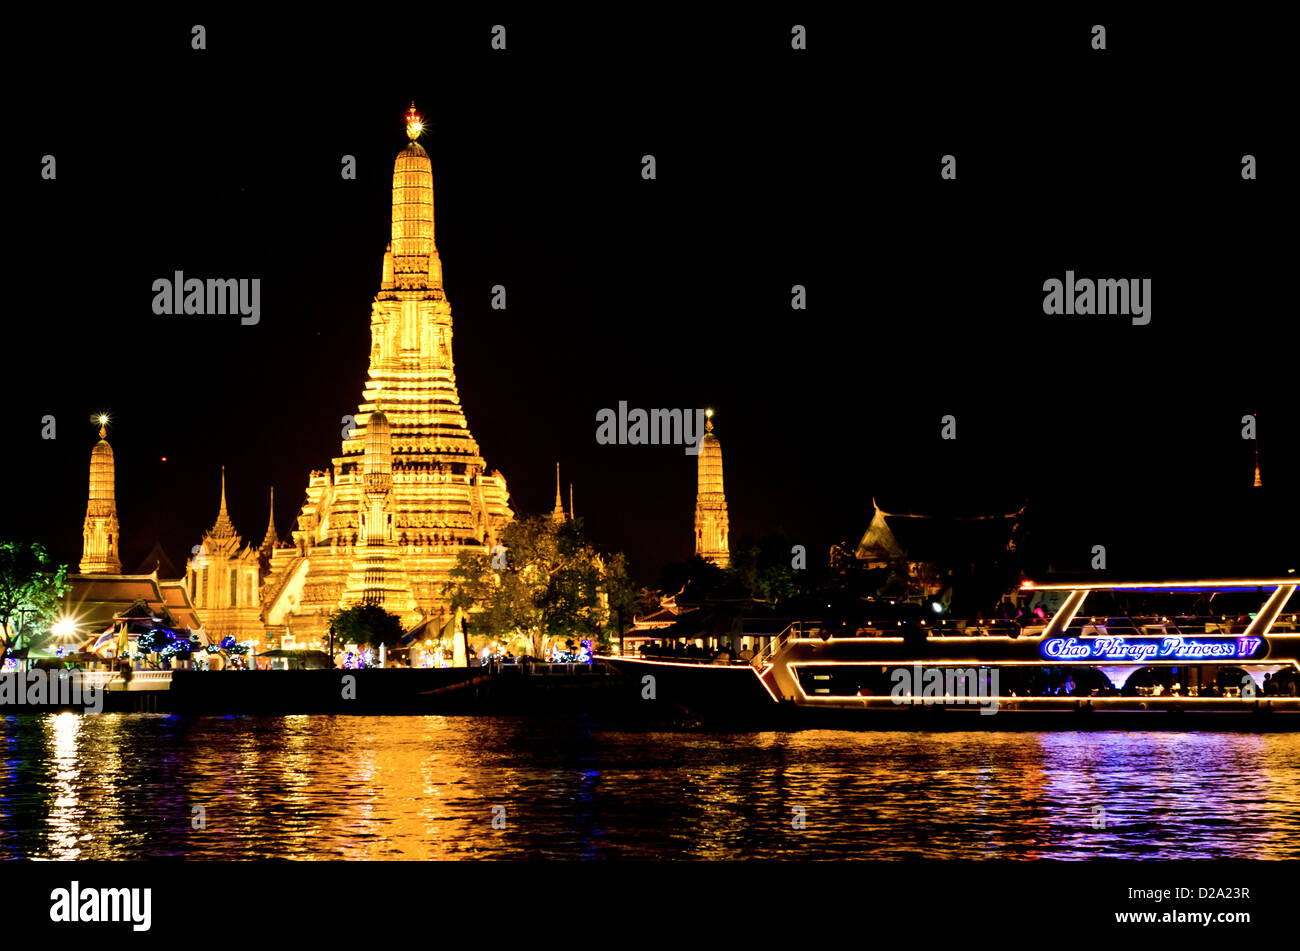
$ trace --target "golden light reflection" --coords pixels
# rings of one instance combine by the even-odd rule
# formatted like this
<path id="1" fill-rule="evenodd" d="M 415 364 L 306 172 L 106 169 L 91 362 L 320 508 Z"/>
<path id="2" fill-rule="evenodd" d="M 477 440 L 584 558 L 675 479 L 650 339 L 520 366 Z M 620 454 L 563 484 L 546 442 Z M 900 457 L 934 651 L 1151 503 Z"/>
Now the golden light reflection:
<path id="1" fill-rule="evenodd" d="M 82 783 L 79 759 L 81 730 L 85 721 L 83 715 L 68 711 L 47 717 L 44 725 L 51 757 L 51 780 L 53 787 L 48 816 L 48 838 L 47 847 L 51 856 L 57 859 L 76 859 L 80 856 L 79 835 L 82 820 L 80 794 Z"/>
<path id="2" fill-rule="evenodd" d="M 21 752 L 40 771 L 0 805 L 6 833 L 23 833 L 15 853 L 43 859 L 239 858 L 364 859 L 544 858 L 613 855 L 644 858 L 950 857 L 1083 858 L 1296 858 L 1300 775 L 1290 766 L 1300 754 L 1297 735 L 1114 732 L 1041 734 L 806 731 L 735 734 L 578 731 L 519 721 L 445 717 L 199 718 L 182 726 L 156 715 L 42 716 Z M 208 808 L 206 831 L 191 831 L 189 809 L 197 803 Z M 492 828 L 493 806 L 505 808 L 506 829 Z M 0 776 L 14 790 L 13 762 Z"/>
<path id="3" fill-rule="evenodd" d="M 447 717 L 427 717 L 415 731 L 402 731 L 401 739 L 375 737 L 368 725 L 384 731 L 387 721 L 299 716 L 286 718 L 286 740 L 280 759 L 281 791 L 294 821 L 276 833 L 283 838 L 286 852 L 291 855 L 355 859 L 435 860 L 508 852 L 509 832 L 492 828 L 493 797 L 487 789 L 501 789 L 501 804 L 508 804 L 507 825 L 518 817 L 509 792 L 517 786 L 512 770 L 498 771 L 482 761 L 489 753 L 467 741 Z M 331 796 L 324 800 L 315 788 L 323 775 L 330 775 Z M 366 729 L 354 729 L 359 722 L 368 724 Z M 322 733 L 320 726 L 339 727 Z"/>

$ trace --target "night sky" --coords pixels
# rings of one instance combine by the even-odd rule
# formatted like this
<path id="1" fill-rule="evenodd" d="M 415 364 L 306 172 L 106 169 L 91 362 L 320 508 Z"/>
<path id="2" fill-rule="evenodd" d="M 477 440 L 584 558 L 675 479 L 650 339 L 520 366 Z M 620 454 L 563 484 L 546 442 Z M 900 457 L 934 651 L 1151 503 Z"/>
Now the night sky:
<path id="1" fill-rule="evenodd" d="M 274 24 L 201 17 L 136 27 L 93 22 L 68 33 L 53 19 L 22 39 L 43 67 L 14 93 L 8 152 L 10 269 L 2 381 L 11 427 L 0 537 L 42 541 L 73 567 L 79 558 L 93 412 L 110 412 L 126 570 L 159 540 L 178 567 L 216 517 L 221 464 L 227 465 L 229 513 L 245 540 L 261 541 L 272 483 L 282 535 L 293 527 L 309 476 L 340 451 L 340 416 L 356 412 L 367 365 L 370 308 L 389 236 L 392 160 L 405 143 L 402 113 L 413 98 L 429 122 L 438 244 L 453 314 L 459 395 L 489 467 L 505 474 L 517 513 L 550 510 L 556 459 L 596 542 L 628 554 L 637 581 L 656 585 L 663 565 L 691 554 L 696 461 L 679 447 L 597 445 L 595 415 L 602 407 L 713 407 L 723 451 L 732 540 L 781 532 L 822 561 L 831 542 L 860 538 L 877 497 L 885 510 L 959 514 L 1013 511 L 1028 499 L 1038 565 L 1082 569 L 1101 543 L 1116 575 L 1285 570 L 1296 565 L 1300 429 L 1295 393 L 1293 155 L 1281 149 L 1292 111 L 1279 83 L 1283 37 L 1179 22 L 1156 29 L 1111 19 L 1107 52 L 1092 52 L 1085 20 L 845 20 L 793 11 L 729 21 L 643 12 L 634 20 L 441 16 L 421 7 L 415 23 Z M 262 279 L 262 320 L 153 315 L 151 282 L 179 269 L 188 276 Z M 1042 283 L 1069 270 L 1084 278 L 1152 278 L 1152 319 L 1044 316 Z M 1253 445 L 1241 439 L 1241 416 L 1257 411 L 1264 487 L 1252 490 Z M 808 26 L 809 50 L 790 50 L 790 23 Z M 190 50 L 190 22 L 208 26 L 208 50 Z M 1241 154 L 1257 155 L 1260 181 L 1241 181 Z M 507 24 L 507 52 L 488 48 L 493 23 Z M 939 180 L 942 154 L 957 155 L 958 181 Z M 807 286 L 808 310 L 790 310 L 791 285 Z M 57 156 L 57 181 L 40 180 L 42 155 Z M 490 309 L 491 285 L 507 287 L 508 310 Z M 641 180 L 644 153 L 656 155 L 658 180 Z M 957 416 L 957 440 L 939 438 L 944 414 Z M 357 157 L 358 180 L 340 178 L 344 154 Z M 40 438 L 44 415 L 57 418 L 57 439 Z"/>

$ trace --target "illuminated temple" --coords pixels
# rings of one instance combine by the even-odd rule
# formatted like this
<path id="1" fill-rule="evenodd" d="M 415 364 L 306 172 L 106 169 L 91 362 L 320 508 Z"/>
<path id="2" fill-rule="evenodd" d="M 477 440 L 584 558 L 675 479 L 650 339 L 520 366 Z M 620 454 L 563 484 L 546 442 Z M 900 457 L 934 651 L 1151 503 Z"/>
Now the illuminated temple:
<path id="1" fill-rule="evenodd" d="M 215 523 L 205 534 L 193 557 L 187 563 L 185 581 L 206 633 L 213 644 L 228 636 L 238 641 L 261 641 L 264 633 L 259 602 L 259 585 L 261 577 L 261 553 L 258 548 L 244 544 L 227 512 L 225 470 L 223 465 L 219 511 Z M 273 532 L 273 514 L 268 533 Z"/>
<path id="2" fill-rule="evenodd" d="M 701 440 L 697 460 L 697 499 L 694 524 L 695 536 L 695 555 L 724 568 L 729 565 L 729 525 L 723 478 L 721 443 L 713 432 L 712 413 L 710 409 L 706 426 L 706 432 Z"/>
<path id="3" fill-rule="evenodd" d="M 120 538 L 115 499 L 115 463 L 112 449 L 106 438 L 107 417 L 100 417 L 99 442 L 92 448 L 87 508 L 83 528 L 83 555 L 79 565 L 81 574 L 117 574 L 122 571 L 117 547 Z"/>
<path id="4" fill-rule="evenodd" d="M 504 477 L 489 469 L 469 429 L 458 395 L 452 352 L 452 314 L 443 287 L 441 262 L 435 243 L 432 167 L 428 154 L 417 141 L 423 125 L 413 106 L 407 115 L 408 144 L 397 156 L 393 173 L 391 241 L 384 255 L 381 287 L 372 304 L 369 370 L 357 413 L 330 468 L 312 472 L 291 543 L 273 549 L 260 600 L 269 637 L 287 646 L 304 645 L 328 632 L 328 616 L 341 607 L 362 602 L 379 603 L 408 625 L 450 616 L 442 589 L 460 551 L 494 546 L 513 514 Z"/>

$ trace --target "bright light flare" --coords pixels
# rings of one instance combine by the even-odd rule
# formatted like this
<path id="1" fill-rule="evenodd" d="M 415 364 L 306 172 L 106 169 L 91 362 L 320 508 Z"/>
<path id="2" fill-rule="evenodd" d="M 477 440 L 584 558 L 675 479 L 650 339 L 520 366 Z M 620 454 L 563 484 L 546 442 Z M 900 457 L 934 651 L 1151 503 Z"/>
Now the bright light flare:
<path id="1" fill-rule="evenodd" d="M 419 137 L 423 129 L 423 117 L 415 108 L 414 103 L 406 113 L 406 130 L 409 138 L 413 140 Z"/>
<path id="2" fill-rule="evenodd" d="M 58 618 L 51 626 L 51 633 L 59 640 L 65 641 L 75 639 L 77 635 L 77 626 L 75 620 L 65 615 Z"/>

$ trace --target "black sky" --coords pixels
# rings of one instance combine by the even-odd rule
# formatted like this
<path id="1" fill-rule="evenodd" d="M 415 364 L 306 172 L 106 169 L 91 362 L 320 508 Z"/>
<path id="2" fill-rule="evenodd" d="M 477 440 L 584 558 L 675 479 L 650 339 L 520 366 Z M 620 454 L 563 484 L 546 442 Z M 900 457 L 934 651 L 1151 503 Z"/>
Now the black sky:
<path id="1" fill-rule="evenodd" d="M 93 411 L 110 411 L 126 567 L 160 540 L 178 565 L 216 517 L 220 465 L 227 465 L 230 514 L 246 539 L 261 540 L 273 483 L 281 532 L 291 529 L 310 473 L 339 451 L 340 416 L 355 412 L 366 368 L 370 310 L 388 237 L 392 159 L 404 143 L 401 114 L 412 98 L 430 119 L 438 246 L 454 316 L 456 374 L 467 418 L 489 464 L 506 475 L 516 511 L 550 510 L 556 459 L 596 540 L 629 555 L 638 580 L 654 584 L 664 563 L 690 554 L 696 461 L 676 447 L 599 447 L 594 435 L 601 407 L 714 407 L 722 444 L 733 539 L 783 532 L 821 558 L 830 542 L 861 536 L 875 495 L 889 511 L 1009 512 L 1028 498 L 1043 565 L 1085 567 L 1093 544 L 1105 544 L 1117 572 L 1294 566 L 1300 431 L 1294 392 L 1293 218 L 1278 34 L 1263 23 L 1217 30 L 1209 47 L 1201 23 L 1111 23 L 1106 53 L 1091 52 L 1084 20 L 943 19 L 849 21 L 805 12 L 719 19 L 638 13 L 634 19 L 444 18 L 431 7 L 416 30 L 375 22 L 284 24 L 207 18 L 208 50 L 192 52 L 188 20 L 128 28 L 106 21 L 72 36 L 52 19 L 24 31 L 41 79 L 20 90 L 9 153 L 11 261 L 3 383 L 11 424 L 2 537 L 39 539 L 73 564 L 79 557 Z M 1152 278 L 1153 322 L 1043 316 L 1041 284 L 1070 268 L 1081 276 Z M 188 276 L 261 278 L 262 322 L 153 315 L 151 283 L 179 269 Z M 1242 414 L 1258 411 L 1265 489 L 1251 490 L 1252 446 L 1240 438 Z M 1240 181 L 1241 153 L 1258 155 L 1261 181 Z M 808 25 L 810 50 L 789 49 L 790 22 Z M 508 52 L 488 48 L 492 23 L 507 23 Z M 939 157 L 957 155 L 958 181 L 939 181 Z M 790 287 L 808 287 L 808 311 L 790 311 Z M 940 440 L 940 418 L 957 416 L 958 440 Z M 57 156 L 58 180 L 39 180 L 44 154 Z M 642 154 L 656 155 L 658 180 L 640 179 Z M 342 155 L 357 156 L 358 181 L 340 178 Z M 490 310 L 489 289 L 507 287 L 508 310 Z M 45 415 L 57 418 L 57 440 L 40 438 Z"/>

